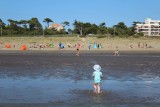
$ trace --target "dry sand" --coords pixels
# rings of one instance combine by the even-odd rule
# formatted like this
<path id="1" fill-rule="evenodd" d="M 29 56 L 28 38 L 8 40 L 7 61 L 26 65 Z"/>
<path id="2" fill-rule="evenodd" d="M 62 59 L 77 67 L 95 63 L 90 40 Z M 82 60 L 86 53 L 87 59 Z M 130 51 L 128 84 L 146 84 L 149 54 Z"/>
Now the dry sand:
<path id="1" fill-rule="evenodd" d="M 82 44 L 82 48 L 80 50 L 86 51 L 87 49 L 88 51 L 88 45 L 91 44 L 91 50 L 98 51 L 98 50 L 105 51 L 112 51 L 116 50 L 116 47 L 118 47 L 119 51 L 156 51 L 160 51 L 160 39 L 154 38 L 115 38 L 103 38 L 89 37 L 85 38 L 75 37 L 36 37 L 1 37 L 0 40 L 0 50 L 20 50 L 21 45 L 25 45 L 27 46 L 27 50 L 59 50 L 58 45 L 59 42 L 63 43 L 65 47 L 63 50 L 70 50 L 76 50 L 75 44 L 80 43 Z M 94 46 L 94 43 L 101 44 L 102 46 L 102 48 L 96 49 L 92 46 Z M 11 48 L 6 48 L 5 45 L 7 44 L 11 44 Z M 138 47 L 138 43 L 140 42 L 140 47 Z M 45 48 L 40 48 L 40 46 L 44 47 Z M 72 47 L 68 47 L 69 44 Z M 147 47 L 144 45 L 147 44 Z"/>

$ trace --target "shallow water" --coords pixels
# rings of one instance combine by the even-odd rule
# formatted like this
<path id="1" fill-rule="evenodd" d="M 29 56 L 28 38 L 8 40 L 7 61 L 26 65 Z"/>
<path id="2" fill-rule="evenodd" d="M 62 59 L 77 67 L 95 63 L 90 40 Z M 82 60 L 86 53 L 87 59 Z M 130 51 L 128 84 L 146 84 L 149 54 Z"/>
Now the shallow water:
<path id="1" fill-rule="evenodd" d="M 6 105 L 11 104 L 16 106 L 21 103 L 23 107 L 28 104 L 32 106 L 36 106 L 36 104 L 47 106 L 74 106 L 107 106 L 123 106 L 121 107 L 136 106 L 142 107 L 151 106 L 160 106 L 160 91 L 159 93 L 160 85 L 160 59 L 159 55 L 138 55 L 140 54 L 132 55 L 130 54 L 117 57 L 111 55 L 99 54 L 83 54 L 79 57 L 74 56 L 74 54 L 53 54 L 41 55 L 37 54 L 17 55 L 12 54 L 8 55 L 0 55 L 0 105 L 2 104 Z M 102 67 L 103 76 L 101 85 L 102 93 L 98 95 L 93 93 L 93 89 L 92 85 L 93 79 L 91 76 L 93 71 L 92 66 L 98 62 Z"/>
<path id="2" fill-rule="evenodd" d="M 52 102 L 59 101 L 57 100 L 63 101 L 71 99 L 72 101 L 73 96 L 81 94 L 83 92 L 82 96 L 84 101 L 85 97 L 89 97 L 94 96 L 94 94 L 92 90 L 92 80 L 83 80 L 75 81 L 70 79 L 50 78 L 35 78 L 37 79 L 25 77 L 20 77 L 22 78 L 15 78 L 17 79 L 9 78 L 1 78 L 0 81 L 1 85 L 0 90 L 1 94 L 0 95 L 0 103 L 41 103 Z M 150 80 L 143 80 L 145 81 L 139 80 L 128 80 L 124 81 L 118 80 L 103 80 L 101 84 L 102 91 L 101 95 L 102 97 L 104 93 L 104 96 L 113 98 L 116 96 L 110 96 L 110 94 L 114 94 L 118 97 L 125 98 L 125 99 L 130 98 L 128 99 L 132 98 L 135 100 L 142 100 L 144 99 L 149 102 L 160 102 L 160 94 L 158 89 L 160 89 L 160 79 L 154 79 Z M 80 97 L 77 96 L 78 100 Z"/>

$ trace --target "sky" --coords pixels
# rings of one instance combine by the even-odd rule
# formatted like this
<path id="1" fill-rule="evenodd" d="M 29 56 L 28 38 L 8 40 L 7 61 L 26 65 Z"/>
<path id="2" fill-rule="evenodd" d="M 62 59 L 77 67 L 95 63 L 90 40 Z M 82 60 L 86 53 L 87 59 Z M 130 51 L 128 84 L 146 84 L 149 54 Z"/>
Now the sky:
<path id="1" fill-rule="evenodd" d="M 48 25 L 42 21 L 46 18 L 48 18 L 52 19 L 54 23 L 61 23 L 65 21 L 71 22 L 70 23 L 70 27 L 72 27 L 75 20 L 83 22 L 89 22 L 93 24 L 93 23 L 98 25 L 103 22 L 105 22 L 107 27 L 112 27 L 112 26 L 117 24 L 120 22 L 124 22 L 127 26 L 131 26 L 134 21 L 144 22 L 145 18 L 150 18 L 154 20 L 160 20 L 160 0 L 0 0 L 0 18 L 4 23 L 8 24 L 8 19 L 17 20 L 17 21 L 24 20 L 29 20 L 34 17 L 38 18 L 39 22 L 41 23 L 43 27 Z"/>

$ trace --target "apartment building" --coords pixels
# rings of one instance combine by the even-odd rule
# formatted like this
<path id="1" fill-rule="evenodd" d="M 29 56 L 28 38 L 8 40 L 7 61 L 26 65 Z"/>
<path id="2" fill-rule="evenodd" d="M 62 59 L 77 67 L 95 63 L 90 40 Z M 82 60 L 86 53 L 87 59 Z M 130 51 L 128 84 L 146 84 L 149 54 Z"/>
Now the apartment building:
<path id="1" fill-rule="evenodd" d="M 146 36 L 160 36 L 160 20 L 153 20 L 149 18 L 147 18 L 144 23 L 137 23 L 135 28 L 135 32 L 140 33 L 141 32 Z"/>

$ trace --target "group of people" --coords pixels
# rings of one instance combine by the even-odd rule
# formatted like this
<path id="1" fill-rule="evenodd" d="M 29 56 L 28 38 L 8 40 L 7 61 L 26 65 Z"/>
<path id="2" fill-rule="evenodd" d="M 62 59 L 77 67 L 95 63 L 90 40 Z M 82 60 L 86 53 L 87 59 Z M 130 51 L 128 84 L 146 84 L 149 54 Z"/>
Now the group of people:
<path id="1" fill-rule="evenodd" d="M 99 48 L 97 49 L 102 48 L 102 45 L 100 44 L 94 43 L 94 48 L 96 49 Z"/>
<path id="2" fill-rule="evenodd" d="M 93 46 L 94 49 L 98 49 L 102 48 L 102 45 L 100 44 L 94 43 Z M 88 46 L 88 50 L 90 50 L 92 45 L 91 44 L 93 43 L 89 43 Z"/>
<path id="3" fill-rule="evenodd" d="M 146 43 L 142 43 L 142 46 L 140 42 L 138 42 L 138 48 L 147 48 L 152 46 L 147 46 L 149 45 L 145 42 Z"/>
<path id="4" fill-rule="evenodd" d="M 76 47 L 76 55 L 79 56 L 79 52 L 81 47 L 82 49 L 82 45 L 79 43 L 77 43 L 77 45 L 76 43 L 74 47 Z M 64 45 L 60 42 L 59 43 L 59 49 L 64 49 Z M 69 46 L 67 47 L 72 48 L 72 44 L 71 43 L 67 45 Z"/>
<path id="5" fill-rule="evenodd" d="M 137 47 L 140 48 L 152 48 L 152 46 L 149 46 L 145 41 L 144 43 L 138 42 Z M 134 48 L 134 46 L 133 45 L 129 45 L 129 48 Z"/>

